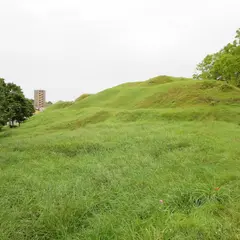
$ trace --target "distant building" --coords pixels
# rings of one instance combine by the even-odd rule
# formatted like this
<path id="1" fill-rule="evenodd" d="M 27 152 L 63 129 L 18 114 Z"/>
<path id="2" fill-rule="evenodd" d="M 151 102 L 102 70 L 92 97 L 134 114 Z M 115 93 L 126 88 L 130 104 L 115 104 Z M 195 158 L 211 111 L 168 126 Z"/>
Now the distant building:
<path id="1" fill-rule="evenodd" d="M 46 91 L 44 90 L 35 90 L 34 93 L 34 105 L 35 109 L 42 110 L 45 108 L 46 104 Z"/>

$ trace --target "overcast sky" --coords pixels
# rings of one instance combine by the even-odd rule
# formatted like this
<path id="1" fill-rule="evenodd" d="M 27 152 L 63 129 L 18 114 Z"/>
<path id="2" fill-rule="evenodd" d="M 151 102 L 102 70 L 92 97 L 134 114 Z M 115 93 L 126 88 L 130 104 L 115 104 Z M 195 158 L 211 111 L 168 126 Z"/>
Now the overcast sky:
<path id="1" fill-rule="evenodd" d="M 83 93 L 94 93 L 125 82 L 143 80 L 159 75 L 167 75 L 191 77 L 197 63 L 201 61 L 206 54 L 217 51 L 234 38 L 235 32 L 240 26 L 240 0 L 104 0 L 0 0 L 0 77 L 5 78 L 7 82 L 13 82 L 21 86 L 26 96 L 33 99 L 33 90 L 39 88 L 47 90 L 47 100 L 55 101 L 60 100 L 73 100 Z"/>

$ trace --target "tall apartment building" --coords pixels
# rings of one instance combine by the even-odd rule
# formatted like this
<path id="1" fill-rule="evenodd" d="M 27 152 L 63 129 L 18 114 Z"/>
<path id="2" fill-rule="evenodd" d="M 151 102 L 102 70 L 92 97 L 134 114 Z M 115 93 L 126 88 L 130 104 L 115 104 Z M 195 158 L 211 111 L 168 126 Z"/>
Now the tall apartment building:
<path id="1" fill-rule="evenodd" d="M 34 93 L 34 105 L 35 109 L 39 109 L 39 110 L 44 108 L 46 103 L 46 91 L 44 90 L 35 90 Z"/>

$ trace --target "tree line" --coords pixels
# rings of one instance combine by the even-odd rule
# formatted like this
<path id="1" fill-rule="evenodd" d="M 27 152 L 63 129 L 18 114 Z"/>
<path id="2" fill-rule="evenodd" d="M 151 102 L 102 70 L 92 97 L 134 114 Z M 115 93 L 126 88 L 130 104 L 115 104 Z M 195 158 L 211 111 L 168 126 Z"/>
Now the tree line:
<path id="1" fill-rule="evenodd" d="M 229 43 L 225 46 L 217 53 L 207 55 L 200 64 L 197 65 L 196 73 L 192 76 L 196 79 L 212 79 L 224 81 L 235 86 L 240 87 L 240 29 L 237 29 L 234 41 L 231 43 Z"/>
<path id="2" fill-rule="evenodd" d="M 26 98 L 23 93 L 21 87 L 13 83 L 6 83 L 4 79 L 0 77 L 0 130 L 5 124 L 9 123 L 10 128 L 14 126 L 14 122 L 16 122 L 20 125 L 23 121 L 32 116 L 35 111 L 32 100 Z"/>

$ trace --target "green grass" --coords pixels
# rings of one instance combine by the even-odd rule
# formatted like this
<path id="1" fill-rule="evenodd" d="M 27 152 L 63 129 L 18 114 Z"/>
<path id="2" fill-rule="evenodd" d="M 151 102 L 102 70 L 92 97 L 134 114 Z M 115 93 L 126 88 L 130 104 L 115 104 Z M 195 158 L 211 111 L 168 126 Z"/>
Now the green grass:
<path id="1" fill-rule="evenodd" d="M 35 240 L 59 239 L 64 240 L 91 239 L 165 239 L 227 239 L 231 240 L 240 239 L 240 204 L 239 200 L 240 190 L 240 109 L 239 105 L 240 91 L 232 86 L 213 81 L 199 82 L 187 79 L 162 76 L 142 82 L 124 84 L 94 95 L 86 95 L 71 103 L 58 103 L 50 107 L 44 112 L 33 117 L 18 129 L 5 129 L 0 134 L 0 239 Z"/>

